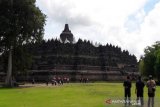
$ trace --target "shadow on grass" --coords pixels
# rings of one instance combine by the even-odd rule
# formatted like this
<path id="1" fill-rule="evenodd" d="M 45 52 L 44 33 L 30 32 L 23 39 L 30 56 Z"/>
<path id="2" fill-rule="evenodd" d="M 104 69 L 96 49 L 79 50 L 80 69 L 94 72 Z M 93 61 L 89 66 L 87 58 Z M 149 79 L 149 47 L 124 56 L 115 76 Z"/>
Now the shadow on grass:
<path id="1" fill-rule="evenodd" d="M 15 89 L 28 88 L 35 87 L 32 85 L 24 85 L 26 84 L 22 85 L 21 85 L 9 87 L 4 84 L 0 84 L 0 90 L 3 89 Z"/>

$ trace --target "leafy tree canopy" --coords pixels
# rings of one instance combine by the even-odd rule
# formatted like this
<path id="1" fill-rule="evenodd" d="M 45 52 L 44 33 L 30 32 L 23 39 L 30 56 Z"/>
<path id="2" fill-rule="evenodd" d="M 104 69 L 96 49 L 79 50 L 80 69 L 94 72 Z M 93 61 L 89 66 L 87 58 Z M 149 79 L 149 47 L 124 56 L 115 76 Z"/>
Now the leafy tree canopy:
<path id="1" fill-rule="evenodd" d="M 22 46 L 25 44 L 31 43 L 32 42 L 41 41 L 43 37 L 44 30 L 45 18 L 46 17 L 41 11 L 35 4 L 36 0 L 0 0 L 0 53 L 4 53 L 5 55 L 8 51 L 8 67 L 6 79 L 6 86 L 12 86 L 12 64 L 13 62 L 13 69 L 16 70 L 20 69 L 23 70 L 28 66 L 28 60 L 26 59 L 28 55 L 24 55 L 23 48 Z M 12 48 L 13 50 L 13 51 L 20 50 L 19 53 L 19 58 L 17 54 L 13 54 L 13 57 L 14 61 L 12 62 Z M 17 62 L 18 63 L 14 63 L 15 59 Z M 17 66 L 20 68 L 15 68 L 15 66 Z"/>
<path id="2" fill-rule="evenodd" d="M 12 46 L 14 47 L 16 46 L 25 44 L 31 42 L 39 41 L 42 40 L 43 36 L 42 36 L 44 32 L 45 16 L 38 7 L 35 6 L 35 4 L 36 0 L 0 0 L 0 41 L 1 51 L 4 51 L 4 49 L 9 49 L 11 45 Z"/>
<path id="3" fill-rule="evenodd" d="M 151 46 L 148 46 L 144 51 L 145 55 L 144 53 L 144 58 L 143 56 L 140 60 L 139 66 L 139 70 L 141 71 L 141 73 L 147 76 L 150 75 L 156 76 L 159 81 L 160 79 L 160 41 L 157 42 Z"/>

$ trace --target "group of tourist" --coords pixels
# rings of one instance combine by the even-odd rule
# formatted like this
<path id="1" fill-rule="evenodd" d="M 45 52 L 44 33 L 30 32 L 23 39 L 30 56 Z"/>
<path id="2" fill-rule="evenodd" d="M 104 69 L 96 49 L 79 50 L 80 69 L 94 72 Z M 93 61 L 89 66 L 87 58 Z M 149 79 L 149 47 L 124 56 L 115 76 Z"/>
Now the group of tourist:
<path id="1" fill-rule="evenodd" d="M 65 77 L 61 78 L 63 77 L 51 77 L 53 78 L 48 79 L 50 78 L 46 79 L 46 83 L 47 87 L 50 82 L 52 85 L 63 85 L 63 83 L 69 83 L 70 79 L 71 78 Z M 32 84 L 35 84 L 35 79 L 33 77 L 32 81 Z"/>
<path id="2" fill-rule="evenodd" d="M 156 84 L 155 79 L 154 81 L 152 75 L 149 75 L 149 78 L 146 84 L 146 86 L 148 89 L 148 107 L 150 107 L 150 105 L 153 107 L 154 107 L 154 100 L 156 88 Z M 139 76 L 137 82 L 136 80 L 136 85 L 135 92 L 137 96 L 137 103 L 138 101 L 140 105 L 143 106 L 144 106 L 144 98 L 143 100 L 144 96 L 143 98 L 144 91 L 145 83 L 142 81 L 141 76 Z M 130 105 L 131 101 L 131 89 L 132 85 L 131 81 L 130 76 L 127 76 L 127 77 L 123 84 L 124 88 L 125 100 L 125 105 Z"/>
<path id="3" fill-rule="evenodd" d="M 89 81 L 88 78 L 80 78 L 79 82 L 80 80 L 80 83 L 87 83 Z"/>
<path id="4" fill-rule="evenodd" d="M 57 77 L 53 77 L 51 81 L 52 85 L 55 85 L 60 84 L 58 85 L 63 85 L 63 83 L 69 83 L 70 79 L 67 77 L 62 78 L 60 77 L 55 78 Z"/>

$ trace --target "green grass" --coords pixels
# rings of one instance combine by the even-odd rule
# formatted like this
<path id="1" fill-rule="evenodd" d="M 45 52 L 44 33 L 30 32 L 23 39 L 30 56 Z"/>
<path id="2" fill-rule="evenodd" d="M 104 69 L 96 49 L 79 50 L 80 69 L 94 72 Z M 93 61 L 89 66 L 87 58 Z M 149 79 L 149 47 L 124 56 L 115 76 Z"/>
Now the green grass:
<path id="1" fill-rule="evenodd" d="M 123 107 L 123 105 L 121 104 L 107 104 L 104 102 L 108 99 L 116 100 L 120 99 L 123 100 L 124 93 L 122 83 L 90 83 L 86 84 L 74 83 L 69 83 L 71 84 L 66 84 L 62 86 L 44 86 L 46 85 L 36 87 L 20 88 L 14 88 L 10 89 L 4 88 L 0 88 L 0 107 Z M 160 87 L 157 87 L 155 100 L 156 106 L 157 107 L 160 103 L 160 93 Z M 136 96 L 134 92 L 135 88 L 135 84 L 133 82 L 132 87 L 132 100 L 136 100 Z M 147 88 L 145 87 L 144 97 L 147 102 Z"/>

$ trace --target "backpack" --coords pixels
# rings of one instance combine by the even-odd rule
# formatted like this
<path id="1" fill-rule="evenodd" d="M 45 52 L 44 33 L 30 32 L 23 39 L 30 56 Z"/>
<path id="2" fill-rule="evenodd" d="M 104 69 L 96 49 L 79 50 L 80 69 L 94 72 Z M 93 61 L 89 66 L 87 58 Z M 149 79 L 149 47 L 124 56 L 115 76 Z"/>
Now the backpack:
<path id="1" fill-rule="evenodd" d="M 155 91 L 155 81 L 151 80 L 150 79 L 147 83 L 148 91 L 148 93 L 154 93 Z"/>

